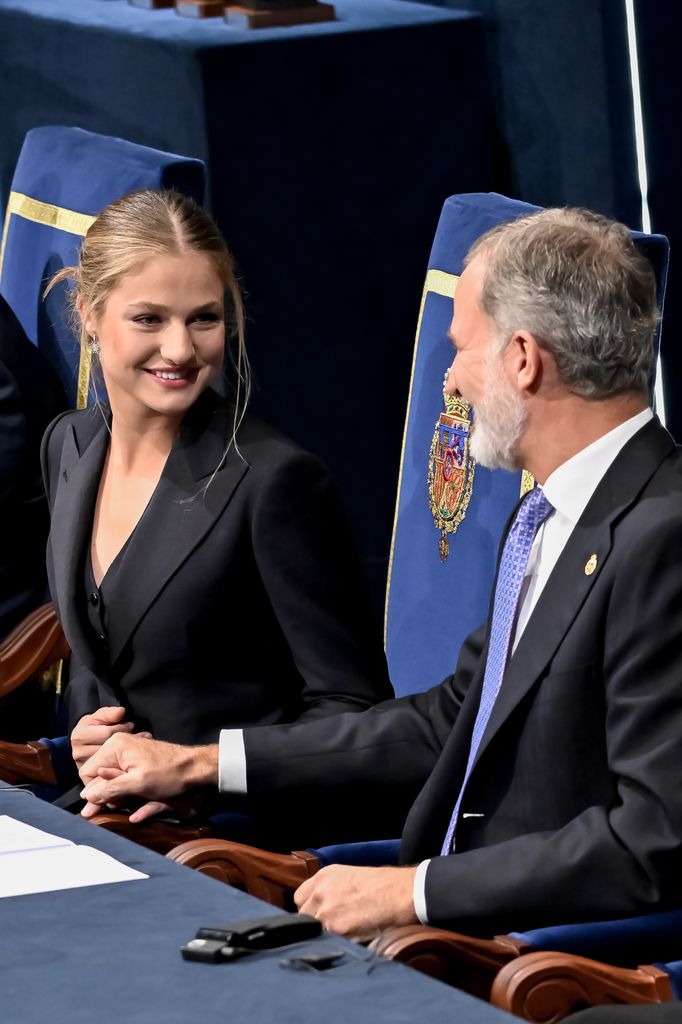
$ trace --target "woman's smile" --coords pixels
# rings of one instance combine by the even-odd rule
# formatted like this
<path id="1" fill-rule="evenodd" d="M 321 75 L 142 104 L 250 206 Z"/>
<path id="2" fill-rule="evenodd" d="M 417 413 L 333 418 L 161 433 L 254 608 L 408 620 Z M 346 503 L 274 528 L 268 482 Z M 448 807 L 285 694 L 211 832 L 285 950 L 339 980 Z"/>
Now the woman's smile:
<path id="1" fill-rule="evenodd" d="M 223 284 L 210 259 L 202 253 L 190 251 L 177 255 L 156 255 L 123 277 L 111 292 L 94 328 L 100 347 L 100 362 L 114 418 L 124 412 L 127 420 L 151 414 L 180 418 L 218 375 L 223 363 L 225 339 Z"/>

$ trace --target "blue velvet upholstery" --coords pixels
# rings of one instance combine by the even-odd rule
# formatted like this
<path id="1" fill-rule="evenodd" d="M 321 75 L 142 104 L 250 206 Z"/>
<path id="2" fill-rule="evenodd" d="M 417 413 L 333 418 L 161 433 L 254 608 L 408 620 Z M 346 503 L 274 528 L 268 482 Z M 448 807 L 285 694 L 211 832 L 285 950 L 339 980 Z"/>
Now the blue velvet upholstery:
<path id="1" fill-rule="evenodd" d="M 358 843 L 339 844 L 308 850 L 319 858 L 321 868 L 332 864 L 341 864 L 357 866 L 375 866 L 398 865 L 400 840 L 384 840 Z"/>
<path id="2" fill-rule="evenodd" d="M 45 744 L 49 748 L 51 763 L 57 779 L 57 787 L 62 791 L 78 782 L 78 776 L 71 753 L 71 747 L 68 737 L 62 736 L 55 738 L 41 738 L 40 742 Z"/>
<path id="3" fill-rule="evenodd" d="M 202 161 L 164 153 L 119 139 L 102 136 L 76 128 L 53 126 L 33 129 L 27 133 L 15 171 L 4 226 L 0 279 L 0 289 L 21 322 L 30 340 L 42 350 L 64 384 L 70 405 L 85 404 L 87 379 L 82 375 L 79 389 L 79 350 L 65 314 L 65 285 L 56 288 L 44 302 L 40 299 L 46 283 L 57 270 L 76 261 L 82 236 L 95 216 L 106 204 L 136 188 L 175 187 L 202 202 L 205 185 Z"/>
<path id="4" fill-rule="evenodd" d="M 611 963 L 634 964 L 649 962 L 654 959 L 667 960 L 682 951 L 682 909 L 624 919 L 554 926 L 525 932 L 512 932 L 512 937 L 528 944 L 532 951 L 558 951 L 607 961 Z"/>
<path id="5" fill-rule="evenodd" d="M 60 736 L 54 739 L 43 737 L 38 741 L 48 747 L 51 764 L 56 778 L 56 784 L 38 783 L 31 783 L 23 787 L 30 790 L 37 798 L 51 803 L 62 794 L 78 784 L 79 779 L 75 763 L 72 758 L 70 742 L 67 736 Z"/>

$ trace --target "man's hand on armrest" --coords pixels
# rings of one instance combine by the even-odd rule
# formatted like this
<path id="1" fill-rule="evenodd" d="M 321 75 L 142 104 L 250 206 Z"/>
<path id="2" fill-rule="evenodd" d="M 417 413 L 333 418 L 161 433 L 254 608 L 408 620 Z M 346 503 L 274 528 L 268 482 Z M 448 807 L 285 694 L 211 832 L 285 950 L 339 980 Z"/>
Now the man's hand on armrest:
<path id="1" fill-rule="evenodd" d="M 295 903 L 299 911 L 314 916 L 329 930 L 359 941 L 366 941 L 374 937 L 387 927 L 419 923 L 415 910 L 413 895 L 416 867 L 359 867 L 343 865 L 331 865 L 323 868 L 299 887 L 294 895 Z"/>
<path id="2" fill-rule="evenodd" d="M 82 768 L 82 775 L 90 779 L 80 794 L 87 803 L 82 812 L 84 817 L 91 817 L 101 810 L 102 805 L 123 805 L 132 798 L 150 801 L 135 811 L 130 819 L 139 822 L 159 812 L 159 804 L 197 787 L 218 785 L 218 745 L 191 747 L 157 741 L 133 735 L 118 733 L 107 740 Z"/>

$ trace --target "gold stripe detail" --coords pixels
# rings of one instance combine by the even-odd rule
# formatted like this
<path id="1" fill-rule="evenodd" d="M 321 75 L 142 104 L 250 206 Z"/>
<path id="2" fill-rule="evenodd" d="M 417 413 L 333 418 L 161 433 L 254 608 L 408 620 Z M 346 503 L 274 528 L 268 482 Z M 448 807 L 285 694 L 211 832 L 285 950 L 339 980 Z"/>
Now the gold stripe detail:
<path id="1" fill-rule="evenodd" d="M 427 273 L 425 283 L 425 292 L 432 292 L 453 299 L 457 282 L 459 277 L 436 269 L 430 269 Z M 422 308 L 420 312 L 420 319 L 418 323 L 418 332 L 421 325 L 421 315 L 425 298 L 424 294 L 422 304 Z"/>
<path id="2" fill-rule="evenodd" d="M 43 202 L 17 192 L 11 192 L 8 201 L 2 240 L 0 247 L 0 274 L 1 276 L 6 240 L 11 216 L 15 214 L 30 221 L 80 236 L 84 236 L 95 219 L 95 217 Z"/>
<path id="3" fill-rule="evenodd" d="M 453 298 L 459 277 L 436 269 L 430 269 L 427 273 L 424 285 L 418 317 L 411 372 L 400 461 L 398 485 L 390 550 L 385 597 L 384 622 L 384 647 L 386 644 L 389 600 L 400 497 L 401 492 L 407 433 L 411 407 L 417 354 L 424 310 L 427 297 L 430 292 L 451 298 Z"/>
<path id="4" fill-rule="evenodd" d="M 0 278 L 1 280 L 6 243 L 11 216 L 16 215 L 33 222 L 82 237 L 83 238 L 96 218 L 92 216 L 40 201 L 18 192 L 11 192 L 8 200 L 0 250 Z M 90 355 L 81 348 L 79 367 L 77 393 L 77 409 L 86 408 L 90 373 Z"/>
<path id="5" fill-rule="evenodd" d="M 0 241 L 0 281 L 2 276 L 2 271 L 6 242 L 9 224 L 10 216 L 9 208 L 7 208 L 3 229 L 2 237 Z"/>

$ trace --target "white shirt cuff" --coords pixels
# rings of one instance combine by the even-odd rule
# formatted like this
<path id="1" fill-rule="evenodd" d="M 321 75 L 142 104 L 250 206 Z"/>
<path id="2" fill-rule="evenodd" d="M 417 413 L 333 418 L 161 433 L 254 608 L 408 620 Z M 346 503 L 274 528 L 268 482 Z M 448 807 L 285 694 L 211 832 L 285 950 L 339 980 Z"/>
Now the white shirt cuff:
<path id="1" fill-rule="evenodd" d="M 247 790 L 246 771 L 246 758 L 243 733 L 243 729 L 227 729 L 220 732 L 219 743 L 219 762 L 218 769 L 219 789 L 220 793 L 241 794 L 246 794 Z"/>
<path id="2" fill-rule="evenodd" d="M 426 859 L 418 865 L 414 879 L 413 890 L 413 897 L 415 912 L 421 924 L 426 925 L 429 923 L 427 914 L 425 889 L 426 873 L 430 860 Z"/>

